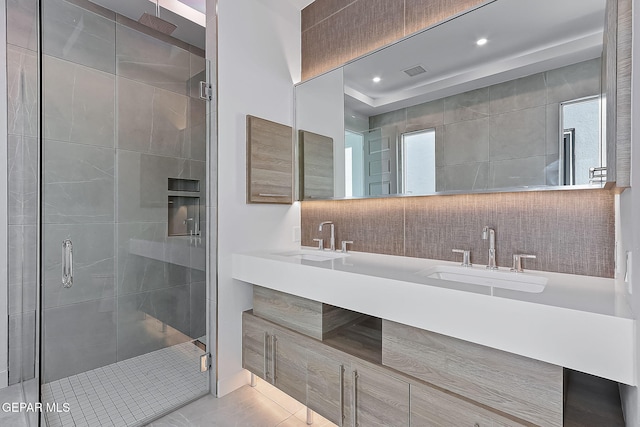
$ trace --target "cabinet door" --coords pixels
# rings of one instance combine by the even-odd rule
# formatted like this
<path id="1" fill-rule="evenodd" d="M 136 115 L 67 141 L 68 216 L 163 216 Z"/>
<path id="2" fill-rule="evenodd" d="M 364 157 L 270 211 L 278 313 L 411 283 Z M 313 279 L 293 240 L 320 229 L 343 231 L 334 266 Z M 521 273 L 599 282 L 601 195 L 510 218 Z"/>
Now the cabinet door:
<path id="1" fill-rule="evenodd" d="M 461 427 L 512 427 L 524 425 L 462 399 L 454 395 L 426 386 L 420 386 L 412 384 L 410 390 L 411 426 L 418 427 L 426 426 Z"/>
<path id="2" fill-rule="evenodd" d="M 350 396 L 347 379 L 350 373 L 349 364 L 335 352 L 325 351 L 319 348 L 310 348 L 307 357 L 307 407 L 339 426 L 348 425 L 348 420 L 350 400 Z"/>
<path id="3" fill-rule="evenodd" d="M 298 344 L 295 337 L 276 328 L 271 341 L 273 364 L 274 380 L 273 384 L 278 388 L 290 396 L 302 403 L 306 403 L 306 379 L 307 375 L 306 356 L 306 348 Z"/>
<path id="4" fill-rule="evenodd" d="M 248 313 L 243 313 L 243 325 L 242 354 L 243 368 L 264 379 L 271 382 L 269 353 L 270 337 L 269 330 L 263 321 Z"/>
<path id="5" fill-rule="evenodd" d="M 293 136 L 291 127 L 252 116 L 247 116 L 247 203 L 268 203 L 291 204 L 293 200 Z"/>
<path id="6" fill-rule="evenodd" d="M 355 410 L 352 414 L 352 425 L 365 427 L 372 426 L 392 426 L 397 427 L 410 425 L 409 396 L 409 383 L 392 376 L 380 369 L 358 363 L 352 364 L 351 381 L 353 400 L 352 404 Z"/>

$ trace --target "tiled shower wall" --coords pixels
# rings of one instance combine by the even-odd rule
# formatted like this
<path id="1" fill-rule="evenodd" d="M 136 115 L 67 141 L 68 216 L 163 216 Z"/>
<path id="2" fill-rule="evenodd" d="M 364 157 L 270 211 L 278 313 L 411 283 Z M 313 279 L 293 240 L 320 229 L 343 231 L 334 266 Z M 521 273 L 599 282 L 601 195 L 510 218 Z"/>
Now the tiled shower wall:
<path id="1" fill-rule="evenodd" d="M 8 202 L 9 266 L 8 288 L 9 300 L 8 306 L 9 314 L 9 385 L 34 378 L 35 373 L 36 305 L 37 197 L 37 146 L 38 108 L 37 89 L 38 69 L 36 25 L 37 0 L 7 0 L 7 54 L 8 160 L 8 177 L 9 195 Z"/>
<path id="2" fill-rule="evenodd" d="M 316 0 L 302 11 L 301 21 L 302 41 L 302 80 L 311 78 L 380 47 L 476 6 L 486 2 L 486 0 Z"/>
<path id="3" fill-rule="evenodd" d="M 353 240 L 352 250 L 356 251 L 453 261 L 460 260 L 460 255 L 452 253 L 452 249 L 471 249 L 471 261 L 475 264 L 486 265 L 488 257 L 488 242 L 481 240 L 482 229 L 486 224 L 496 230 L 497 265 L 508 267 L 512 265 L 512 255 L 520 253 L 537 255 L 537 259 L 528 259 L 523 263 L 526 269 L 605 277 L 614 277 L 614 194 L 606 190 L 560 190 L 554 191 L 458 195 L 302 202 L 302 245 L 314 246 L 313 238 L 319 237 L 318 223 L 330 220 L 335 223 L 336 242 Z"/>
<path id="4" fill-rule="evenodd" d="M 382 128 L 385 135 L 396 135 L 396 141 L 402 133 L 431 128 L 436 130 L 436 191 L 480 190 L 528 185 L 558 185 L 559 131 L 560 103 L 590 96 L 600 96 L 600 58 L 590 60 L 444 98 L 370 117 L 369 129 Z"/>
<path id="5" fill-rule="evenodd" d="M 43 72 L 43 224 L 44 282 L 43 287 L 44 383 L 162 348 L 206 333 L 205 271 L 135 255 L 130 250 L 133 238 L 165 244 L 171 240 L 167 236 L 167 177 L 197 179 L 201 182 L 201 207 L 206 205 L 205 170 L 205 102 L 199 99 L 196 87 L 205 70 L 204 51 L 158 33 L 84 0 L 45 0 L 44 5 Z M 8 0 L 9 52 L 8 56 L 10 144 L 11 226 L 10 254 L 29 254 L 22 259 L 11 259 L 12 285 L 23 283 L 21 293 L 35 296 L 36 204 L 37 69 L 35 1 L 29 0 Z M 66 237 L 74 241 L 74 287 L 63 290 L 60 284 L 60 244 Z M 10 375 L 20 372 L 10 354 Z M 18 348 L 13 331 L 9 347 L 13 351 Z M 12 305 L 12 316 L 19 316 L 17 303 Z M 12 286 L 12 302 L 18 291 Z M 21 342 L 34 343 L 35 336 Z M 203 213 L 201 231 L 206 231 Z M 22 354 L 34 356 L 27 348 Z M 34 311 L 34 305 L 21 304 Z M 32 331 L 27 324 L 21 330 Z"/>

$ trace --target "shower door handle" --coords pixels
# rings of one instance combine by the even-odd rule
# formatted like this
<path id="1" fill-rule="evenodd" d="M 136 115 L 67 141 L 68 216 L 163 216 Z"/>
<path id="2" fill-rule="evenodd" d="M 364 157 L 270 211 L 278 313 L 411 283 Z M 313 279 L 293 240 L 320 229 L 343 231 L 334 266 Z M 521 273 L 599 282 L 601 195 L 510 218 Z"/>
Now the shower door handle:
<path id="1" fill-rule="evenodd" d="M 70 288 L 73 284 L 73 245 L 71 239 L 65 239 L 62 243 L 62 284 L 64 288 Z"/>

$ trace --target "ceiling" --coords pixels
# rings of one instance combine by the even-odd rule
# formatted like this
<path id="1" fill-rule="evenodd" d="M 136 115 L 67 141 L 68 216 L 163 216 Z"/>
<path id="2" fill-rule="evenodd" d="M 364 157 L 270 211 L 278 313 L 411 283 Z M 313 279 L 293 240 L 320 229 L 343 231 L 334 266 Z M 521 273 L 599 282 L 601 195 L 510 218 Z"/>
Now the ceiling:
<path id="1" fill-rule="evenodd" d="M 601 56 L 605 0 L 499 0 L 348 64 L 344 68 L 345 93 L 350 97 L 349 107 L 356 112 L 366 115 L 378 114 L 536 73 Z M 408 77 L 403 71 L 419 65 L 428 71 L 415 77 Z M 486 45 L 477 47 L 476 42 L 481 37 L 489 39 Z M 372 81 L 375 76 L 382 78 L 377 84 Z"/>

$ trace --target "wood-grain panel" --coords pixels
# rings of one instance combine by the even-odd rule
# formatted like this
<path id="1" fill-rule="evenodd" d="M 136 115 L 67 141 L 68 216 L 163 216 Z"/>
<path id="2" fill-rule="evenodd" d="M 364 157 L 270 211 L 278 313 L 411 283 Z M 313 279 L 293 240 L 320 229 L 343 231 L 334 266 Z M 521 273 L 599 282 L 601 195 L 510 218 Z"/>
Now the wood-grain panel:
<path id="1" fill-rule="evenodd" d="M 433 25 L 439 22 L 444 21 L 453 16 L 487 2 L 485 0 L 405 0 L 405 36 Z"/>
<path id="2" fill-rule="evenodd" d="M 307 352 L 302 342 L 296 339 L 296 337 L 281 330 L 275 329 L 274 334 L 272 356 L 274 359 L 274 385 L 287 394 L 302 403 L 306 403 Z"/>
<path id="3" fill-rule="evenodd" d="M 255 315 L 313 338 L 320 340 L 345 324 L 349 324 L 360 318 L 362 314 L 326 304 L 259 286 L 254 286 L 253 299 L 253 311 Z"/>
<path id="4" fill-rule="evenodd" d="M 301 11 L 301 31 L 303 32 L 334 14 L 338 12 L 345 7 L 358 0 L 322 0 L 320 1 L 314 1 Z"/>
<path id="5" fill-rule="evenodd" d="M 248 312 L 244 312 L 242 316 L 242 364 L 243 368 L 270 382 L 271 378 L 268 374 L 268 367 L 269 361 L 267 360 L 268 344 L 268 332 L 263 322 Z"/>
<path id="6" fill-rule="evenodd" d="M 392 426 L 397 427 L 410 425 L 409 418 L 409 383 L 393 376 L 383 369 L 374 368 L 370 365 L 354 362 L 352 366 L 352 376 L 351 381 L 355 381 L 355 395 L 356 425 L 365 426 Z"/>
<path id="7" fill-rule="evenodd" d="M 333 139 L 329 137 L 302 130 L 299 133 L 299 141 L 300 171 L 299 169 L 300 200 L 324 199 L 333 198 L 334 196 Z"/>
<path id="8" fill-rule="evenodd" d="M 419 329 L 384 320 L 383 325 L 383 364 L 452 392 L 535 424 L 549 426 L 562 426 L 563 418 L 563 368 L 531 359 Z"/>
<path id="9" fill-rule="evenodd" d="M 246 120 L 247 158 L 247 203 L 268 203 L 289 204 L 293 203 L 293 136 L 291 127 L 271 121 L 247 115 Z"/>
<path id="10" fill-rule="evenodd" d="M 616 149 L 616 170 L 615 175 L 617 188 L 625 188 L 630 186 L 631 156 L 631 79 L 632 57 L 632 0 L 618 0 L 617 31 L 616 85 L 617 89 L 616 106 L 616 137 L 615 141 Z"/>
<path id="11" fill-rule="evenodd" d="M 411 426 L 439 426 L 444 427 L 473 426 L 485 427 L 504 426 L 524 426 L 524 424 L 499 415 L 482 407 L 461 399 L 456 396 L 431 387 L 411 384 L 410 392 Z"/>

